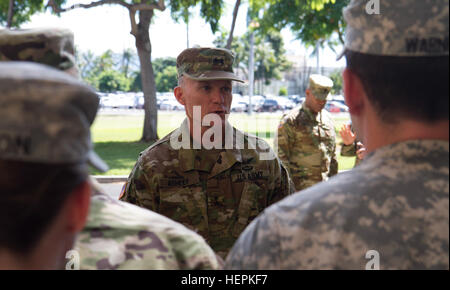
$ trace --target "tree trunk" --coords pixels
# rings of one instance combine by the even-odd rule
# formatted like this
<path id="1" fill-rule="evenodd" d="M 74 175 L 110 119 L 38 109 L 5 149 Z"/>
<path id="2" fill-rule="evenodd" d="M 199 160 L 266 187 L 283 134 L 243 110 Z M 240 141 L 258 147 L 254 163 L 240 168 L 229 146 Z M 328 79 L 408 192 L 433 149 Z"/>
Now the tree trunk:
<path id="1" fill-rule="evenodd" d="M 236 21 L 238 12 L 240 6 L 241 0 L 236 0 L 235 7 L 234 7 L 232 24 L 229 36 L 226 47 L 227 49 L 231 49 L 231 48 L 233 37 L 235 26 Z"/>
<path id="2" fill-rule="evenodd" d="M 146 10 L 144 11 L 139 11 L 139 24 L 137 25 L 136 46 L 140 62 L 142 87 L 144 95 L 144 113 L 145 111 L 143 134 L 141 141 L 146 142 L 152 142 L 158 140 L 157 129 L 157 112 L 156 89 L 153 70 L 151 60 L 151 55 L 152 49 L 149 34 L 149 28 L 151 20 L 153 16 L 153 10 Z"/>
<path id="3" fill-rule="evenodd" d="M 190 20 L 186 21 L 186 30 L 187 44 L 187 48 L 191 47 L 190 46 L 189 41 L 189 21 Z"/>
<path id="4" fill-rule="evenodd" d="M 7 22 L 6 26 L 7 28 L 11 28 L 12 26 L 12 22 L 14 11 L 14 0 L 9 0 L 9 5 L 7 18 Z"/>

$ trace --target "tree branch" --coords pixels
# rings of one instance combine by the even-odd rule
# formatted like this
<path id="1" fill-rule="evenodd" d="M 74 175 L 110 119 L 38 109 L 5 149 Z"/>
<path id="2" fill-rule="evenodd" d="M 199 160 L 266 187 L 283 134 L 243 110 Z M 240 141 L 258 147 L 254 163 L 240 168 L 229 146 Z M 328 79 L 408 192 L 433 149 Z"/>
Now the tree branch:
<path id="1" fill-rule="evenodd" d="M 226 47 L 227 49 L 231 49 L 231 48 L 233 37 L 234 30 L 237 16 L 239 8 L 241 1 L 242 0 L 237 0 L 234 7 L 232 23 L 231 29 L 227 43 Z"/>
<path id="2" fill-rule="evenodd" d="M 7 23 L 6 27 L 9 28 L 13 27 L 12 26 L 12 22 L 14 13 L 14 0 L 10 0 L 9 3 L 8 13 L 7 18 Z"/>
<path id="3" fill-rule="evenodd" d="M 146 4 L 129 4 L 124 1 L 120 0 L 102 0 L 94 2 L 87 4 L 75 4 L 71 6 L 66 8 L 62 8 L 58 6 L 54 0 L 49 0 L 49 1 L 46 7 L 51 7 L 55 13 L 60 13 L 69 11 L 78 8 L 83 8 L 87 9 L 89 8 L 96 7 L 109 4 L 115 4 L 120 5 L 128 9 L 133 9 L 135 12 L 139 10 L 152 10 L 156 9 L 162 11 L 164 11 L 166 7 L 165 6 L 164 0 L 159 0 L 158 3 Z"/>
<path id="4" fill-rule="evenodd" d="M 129 13 L 131 26 L 131 31 L 130 33 L 135 36 L 137 36 L 137 25 L 135 17 L 136 11 L 135 9 L 129 9 Z"/>
<path id="5" fill-rule="evenodd" d="M 69 11 L 78 8 L 83 8 L 87 9 L 90 8 L 104 5 L 109 4 L 117 4 L 125 7 L 129 9 L 132 5 L 120 0 L 102 0 L 94 2 L 92 2 L 88 4 L 75 4 L 71 6 L 66 8 L 62 8 L 58 6 L 54 0 L 49 0 L 47 7 L 51 7 L 54 12 L 56 13 L 60 13 Z"/>

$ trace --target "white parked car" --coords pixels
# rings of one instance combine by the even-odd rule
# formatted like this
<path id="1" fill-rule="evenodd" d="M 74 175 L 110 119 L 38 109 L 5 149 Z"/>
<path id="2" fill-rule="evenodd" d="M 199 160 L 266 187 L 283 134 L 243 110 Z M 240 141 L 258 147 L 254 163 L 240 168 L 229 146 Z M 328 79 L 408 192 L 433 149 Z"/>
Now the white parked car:
<path id="1" fill-rule="evenodd" d="M 159 105 L 160 110 L 171 111 L 184 110 L 184 108 L 178 101 L 171 99 L 173 100 L 166 100 L 160 103 L 160 107 Z"/>

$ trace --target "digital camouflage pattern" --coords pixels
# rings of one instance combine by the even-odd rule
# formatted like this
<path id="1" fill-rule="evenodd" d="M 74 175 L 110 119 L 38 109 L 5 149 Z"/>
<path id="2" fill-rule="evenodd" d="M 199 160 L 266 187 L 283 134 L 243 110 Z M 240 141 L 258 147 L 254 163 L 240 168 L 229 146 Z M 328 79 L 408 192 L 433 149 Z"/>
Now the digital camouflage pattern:
<path id="1" fill-rule="evenodd" d="M 90 127 L 94 120 L 97 111 L 99 100 L 96 94 L 91 88 L 69 75 L 51 67 L 31 62 L 18 62 L 9 61 L 0 63 L 0 84 L 2 97 L 0 99 L 0 114 L 2 118 L 0 125 L 0 159 L 9 160 L 55 164 L 79 163 L 88 161 L 100 170 L 104 167 L 104 163 L 94 152 L 91 140 Z"/>
<path id="2" fill-rule="evenodd" d="M 64 71 L 78 77 L 78 71 L 75 60 L 74 53 L 74 39 L 73 34 L 69 29 L 55 28 L 37 28 L 35 29 L 20 29 L 16 30 L 0 29 L 0 61 L 26 61 L 35 62 L 48 65 Z"/>
<path id="3" fill-rule="evenodd" d="M 205 80 L 222 80 L 224 79 L 244 82 L 233 73 L 233 68 L 234 56 L 232 52 L 226 49 L 212 48 L 187 48 L 177 58 L 177 63 L 178 79 L 184 75 L 185 75 L 192 79 L 200 81 Z"/>
<path id="4" fill-rule="evenodd" d="M 265 210 L 242 234 L 229 255 L 226 264 L 226 269 L 365 269 L 370 261 L 365 255 L 370 251 L 378 251 L 380 269 L 449 269 L 449 144 L 448 140 L 408 140 L 379 148 L 367 155 L 362 163 L 353 169 L 287 198 Z M 416 37 L 420 44 L 420 53 L 411 47 L 408 56 L 433 55 L 448 55 L 448 1 L 373 1 L 381 4 L 381 15 L 372 15 L 365 12 L 368 1 L 352 0 L 344 13 L 348 26 L 346 48 L 367 54 L 405 56 L 401 47 L 407 37 Z M 438 44 L 446 38 L 446 48 L 429 50 L 431 42 Z M 432 36 L 438 39 L 431 41 Z"/>
<path id="5" fill-rule="evenodd" d="M 224 258 L 239 235 L 250 222 L 269 205 L 282 199 L 293 191 L 287 172 L 276 157 L 271 160 L 260 160 L 260 154 L 264 151 L 271 150 L 267 143 L 260 139 L 256 139 L 263 144 L 267 150 L 262 150 L 260 145 L 255 149 L 214 149 L 210 150 L 202 149 L 174 149 L 171 145 L 170 140 L 172 136 L 179 136 L 181 130 L 188 130 L 187 118 L 182 126 L 145 150 L 139 158 L 128 180 L 120 199 L 157 212 L 183 224 L 203 236 L 216 253 Z M 248 136 L 233 128 L 234 139 L 239 135 L 248 143 Z"/>
<path id="6" fill-rule="evenodd" d="M 289 174 L 295 186 L 296 191 L 302 190 L 322 181 L 326 181 L 330 177 L 338 173 L 338 165 L 336 157 L 336 146 L 334 125 L 330 114 L 324 110 L 316 114 L 311 111 L 305 104 L 292 110 L 287 114 L 282 117 L 278 129 L 276 142 L 278 142 L 278 156 L 289 171 Z"/>
<path id="7" fill-rule="evenodd" d="M 94 270 L 119 269 L 181 270 L 203 269 L 208 270 L 221 269 L 223 263 L 200 236 L 178 223 L 158 214 L 121 201 L 114 200 L 102 192 L 94 182 L 94 193 L 91 199 L 90 211 L 87 223 L 85 227 L 78 237 L 74 248 L 80 254 L 80 269 Z"/>
<path id="8" fill-rule="evenodd" d="M 379 252 L 380 269 L 449 269 L 449 141 L 422 140 L 403 142 L 383 147 L 369 154 L 359 166 L 348 172 L 342 173 L 323 183 L 291 196 L 270 207 L 247 228 L 236 243 L 226 261 L 226 269 L 364 269 L 369 261 L 365 254 L 371 249 Z"/>
<path id="9" fill-rule="evenodd" d="M 354 0 L 342 11 L 347 25 L 345 36 L 345 50 L 374 55 L 395 56 L 434 56 L 449 55 L 449 23 L 448 19 L 449 11 L 449 0 L 420 0 L 375 1 L 379 4 L 379 14 L 368 14 L 366 8 L 369 2 L 365 0 Z M 369 12 L 378 12 L 370 9 Z M 343 56 L 343 52 L 339 58 Z"/>

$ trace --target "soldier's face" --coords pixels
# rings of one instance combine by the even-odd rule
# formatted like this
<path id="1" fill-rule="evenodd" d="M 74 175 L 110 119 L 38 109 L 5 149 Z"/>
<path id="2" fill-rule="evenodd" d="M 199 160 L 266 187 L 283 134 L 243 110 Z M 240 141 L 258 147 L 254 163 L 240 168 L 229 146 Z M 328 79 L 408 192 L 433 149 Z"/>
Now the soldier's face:
<path id="1" fill-rule="evenodd" d="M 307 89 L 306 92 L 306 99 L 307 105 L 309 108 L 311 110 L 317 113 L 321 111 L 325 107 L 326 101 L 327 100 L 321 100 L 317 99 L 311 91 L 312 90 Z"/>
<path id="2" fill-rule="evenodd" d="M 227 80 L 197 81 L 184 76 L 180 86 L 175 89 L 175 96 L 180 103 L 185 106 L 186 113 L 189 119 L 192 121 L 194 116 L 194 107 L 201 107 L 201 121 L 203 117 L 208 114 L 214 114 L 218 115 L 224 124 L 226 115 L 230 113 L 230 109 L 232 100 L 232 86 L 231 81 Z"/>

